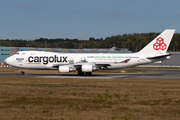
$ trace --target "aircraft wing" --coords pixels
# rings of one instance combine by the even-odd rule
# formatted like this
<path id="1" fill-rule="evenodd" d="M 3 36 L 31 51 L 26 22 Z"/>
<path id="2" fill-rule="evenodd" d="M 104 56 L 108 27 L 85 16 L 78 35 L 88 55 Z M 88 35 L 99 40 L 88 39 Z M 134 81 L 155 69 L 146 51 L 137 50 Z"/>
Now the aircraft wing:
<path id="1" fill-rule="evenodd" d="M 60 66 L 66 66 L 71 64 L 53 64 L 52 67 L 57 68 Z"/>
<path id="2" fill-rule="evenodd" d="M 91 64 L 96 66 L 97 67 L 103 67 L 112 66 L 110 65 L 115 63 L 113 62 L 94 62 L 90 63 L 90 62 L 85 63 L 81 62 L 83 63 L 75 63 L 74 65 L 75 67 L 79 67 L 86 64 Z"/>
<path id="3" fill-rule="evenodd" d="M 85 64 L 91 64 L 96 66 L 97 67 L 105 67 L 110 66 L 114 64 L 128 63 L 130 60 L 131 59 L 125 59 L 125 60 L 118 62 L 94 62 L 90 63 L 92 62 L 82 63 L 84 62 L 80 63 L 75 63 L 74 66 L 77 67 L 81 66 Z"/>
<path id="4" fill-rule="evenodd" d="M 79 62 L 72 64 L 55 64 L 51 67 L 58 68 L 60 66 L 64 66 L 75 67 L 77 69 L 81 67 L 83 65 L 89 65 L 96 66 L 98 68 L 107 68 L 109 66 L 116 64 L 128 63 L 130 60 L 131 59 L 126 59 L 124 60 L 123 60 L 119 62 Z"/>
<path id="5" fill-rule="evenodd" d="M 127 63 L 131 60 L 129 59 L 125 59 L 125 60 L 118 62 L 80 62 L 72 64 L 54 64 L 53 67 L 56 68 L 60 66 L 69 66 L 77 68 L 81 67 L 83 65 L 92 65 L 98 67 L 105 67 L 110 66 L 114 64 L 118 64 Z"/>
<path id="6" fill-rule="evenodd" d="M 98 62 L 94 63 L 86 62 L 87 63 L 81 62 L 82 63 L 68 64 L 55 64 L 51 67 L 58 68 L 60 66 L 71 66 L 72 68 L 72 66 L 76 68 L 79 68 L 83 65 L 90 65 L 88 64 L 96 66 L 97 67 L 103 67 L 112 66 L 110 65 L 115 63 L 113 62 L 106 62 L 108 63 L 104 62 L 100 62 L 102 63 Z"/>

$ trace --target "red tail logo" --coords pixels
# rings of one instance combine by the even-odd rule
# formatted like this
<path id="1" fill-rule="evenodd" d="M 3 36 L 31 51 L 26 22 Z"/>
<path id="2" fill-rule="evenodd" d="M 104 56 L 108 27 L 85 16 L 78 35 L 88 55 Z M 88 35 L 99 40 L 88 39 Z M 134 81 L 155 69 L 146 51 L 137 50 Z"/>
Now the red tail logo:
<path id="1" fill-rule="evenodd" d="M 156 50 L 162 50 L 162 51 L 166 49 L 167 47 L 168 46 L 164 43 L 164 39 L 160 37 L 156 39 L 156 43 L 153 44 L 153 48 Z"/>

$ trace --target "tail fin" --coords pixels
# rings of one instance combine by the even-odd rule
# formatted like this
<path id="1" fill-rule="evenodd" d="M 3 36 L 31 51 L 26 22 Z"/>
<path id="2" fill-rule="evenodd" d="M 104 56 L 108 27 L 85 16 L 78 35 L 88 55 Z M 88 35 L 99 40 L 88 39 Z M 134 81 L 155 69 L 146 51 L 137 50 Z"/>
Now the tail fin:
<path id="1" fill-rule="evenodd" d="M 167 29 L 163 32 L 152 41 L 141 50 L 137 53 L 150 54 L 161 54 L 166 53 L 172 38 L 175 31 L 174 29 Z"/>

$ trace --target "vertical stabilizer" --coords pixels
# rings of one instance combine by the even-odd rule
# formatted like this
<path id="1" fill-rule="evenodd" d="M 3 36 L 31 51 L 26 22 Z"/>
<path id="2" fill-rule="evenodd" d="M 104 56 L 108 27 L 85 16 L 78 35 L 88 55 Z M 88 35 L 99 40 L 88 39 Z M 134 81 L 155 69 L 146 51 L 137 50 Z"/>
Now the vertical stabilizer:
<path id="1" fill-rule="evenodd" d="M 150 54 L 161 54 L 166 53 L 172 38 L 175 31 L 174 29 L 167 29 L 164 31 L 158 36 L 147 45 L 141 50 L 137 53 Z"/>

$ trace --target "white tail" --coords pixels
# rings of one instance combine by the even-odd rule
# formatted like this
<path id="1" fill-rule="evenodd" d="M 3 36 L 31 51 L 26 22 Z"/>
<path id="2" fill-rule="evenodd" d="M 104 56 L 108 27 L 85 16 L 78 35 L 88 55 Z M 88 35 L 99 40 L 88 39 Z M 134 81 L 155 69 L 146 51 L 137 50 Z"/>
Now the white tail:
<path id="1" fill-rule="evenodd" d="M 167 29 L 163 32 L 152 41 L 141 50 L 137 53 L 150 54 L 162 54 L 166 53 L 172 38 L 175 31 L 174 29 Z"/>

